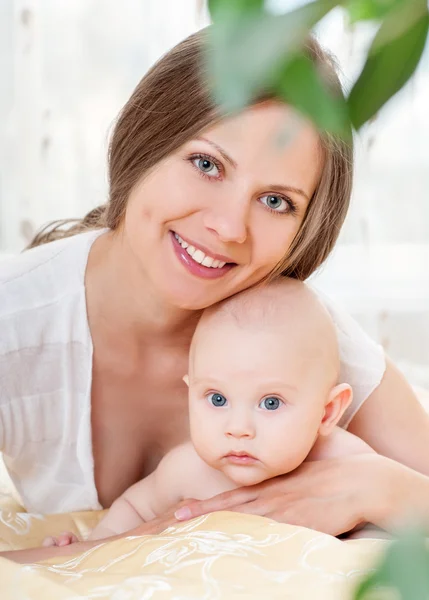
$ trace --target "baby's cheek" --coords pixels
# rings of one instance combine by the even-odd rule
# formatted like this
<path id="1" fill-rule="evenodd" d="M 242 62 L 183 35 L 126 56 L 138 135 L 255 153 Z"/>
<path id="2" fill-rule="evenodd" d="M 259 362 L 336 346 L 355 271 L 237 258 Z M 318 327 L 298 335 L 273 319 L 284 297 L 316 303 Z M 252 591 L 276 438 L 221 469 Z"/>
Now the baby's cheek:
<path id="1" fill-rule="evenodd" d="M 191 405 L 189 416 L 190 430 L 191 438 L 196 440 L 204 437 L 207 427 L 207 419 L 200 407 L 192 407 Z"/>
<path id="2" fill-rule="evenodd" d="M 306 432 L 304 428 L 294 428 L 290 430 L 283 431 L 282 435 L 275 440 L 271 437 L 271 443 L 266 445 L 266 463 L 270 468 L 272 472 L 271 477 L 288 473 L 294 470 L 305 460 L 313 445 L 313 436 Z"/>
<path id="3" fill-rule="evenodd" d="M 211 466 L 219 451 L 218 446 L 219 446 L 218 437 L 214 431 L 209 427 L 198 427 L 197 423 L 194 427 L 191 428 L 191 440 L 197 452 L 201 458 Z"/>

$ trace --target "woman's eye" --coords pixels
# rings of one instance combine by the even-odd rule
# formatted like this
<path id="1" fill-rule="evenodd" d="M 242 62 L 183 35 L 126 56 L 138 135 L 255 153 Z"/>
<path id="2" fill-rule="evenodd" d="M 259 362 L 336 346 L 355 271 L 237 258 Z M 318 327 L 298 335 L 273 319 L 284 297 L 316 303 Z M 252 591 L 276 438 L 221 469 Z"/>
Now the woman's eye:
<path id="1" fill-rule="evenodd" d="M 218 168 L 216 164 L 212 161 L 207 158 L 203 157 L 195 157 L 192 161 L 195 166 L 203 173 L 214 177 L 218 177 L 220 173 Z"/>
<path id="2" fill-rule="evenodd" d="M 262 400 L 259 406 L 259 407 L 264 409 L 267 410 L 277 410 L 280 406 L 282 402 L 281 400 L 275 397 L 267 397 Z"/>
<path id="3" fill-rule="evenodd" d="M 216 393 L 210 393 L 208 397 L 209 401 L 213 406 L 218 407 L 222 407 L 226 405 L 227 404 L 227 400 L 222 394 Z"/>
<path id="4" fill-rule="evenodd" d="M 270 210 L 281 213 L 285 213 L 290 211 L 291 207 L 289 203 L 286 199 L 281 196 L 270 194 L 261 197 L 260 201 L 267 206 Z"/>

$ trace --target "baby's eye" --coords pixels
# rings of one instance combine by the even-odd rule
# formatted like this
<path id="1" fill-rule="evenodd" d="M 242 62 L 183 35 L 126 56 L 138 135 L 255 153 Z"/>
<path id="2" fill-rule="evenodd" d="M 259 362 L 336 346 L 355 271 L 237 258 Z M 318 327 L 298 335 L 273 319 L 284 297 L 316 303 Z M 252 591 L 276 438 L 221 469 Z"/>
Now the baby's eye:
<path id="1" fill-rule="evenodd" d="M 287 201 L 284 197 L 277 195 L 269 194 L 264 196 L 260 197 L 260 201 L 265 205 L 272 211 L 281 213 L 285 213 L 290 212 L 291 208 L 290 202 Z"/>
<path id="2" fill-rule="evenodd" d="M 211 404 L 216 407 L 222 407 L 226 405 L 227 404 L 227 400 L 222 394 L 216 393 L 212 393 L 208 395 L 208 399 Z"/>
<path id="3" fill-rule="evenodd" d="M 205 157 L 196 157 L 192 159 L 192 162 L 196 168 L 197 168 L 203 173 L 217 178 L 220 174 L 219 170 L 216 164 L 211 160 Z"/>
<path id="4" fill-rule="evenodd" d="M 259 407 L 264 409 L 267 410 L 277 410 L 283 402 L 278 398 L 276 397 L 268 397 L 263 399 L 259 405 Z"/>

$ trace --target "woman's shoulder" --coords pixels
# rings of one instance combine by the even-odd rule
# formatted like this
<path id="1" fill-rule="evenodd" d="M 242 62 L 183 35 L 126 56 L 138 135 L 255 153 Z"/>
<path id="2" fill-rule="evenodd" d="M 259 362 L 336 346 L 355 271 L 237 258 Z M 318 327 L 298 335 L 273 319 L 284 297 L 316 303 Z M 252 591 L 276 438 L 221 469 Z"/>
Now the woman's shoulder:
<path id="1" fill-rule="evenodd" d="M 86 308 L 85 285 L 84 277 L 91 244 L 104 230 L 98 230 L 85 233 L 46 244 L 0 262 L 0 356 L 0 377 L 3 369 L 8 370 L 15 359 L 16 364 L 22 363 L 24 354 L 34 356 L 34 360 L 40 361 L 41 352 L 50 357 L 54 351 L 60 356 L 61 352 L 66 354 L 76 350 L 79 345 L 87 355 L 90 340 Z M 2 363 L 2 357 L 6 357 Z"/>
<path id="2" fill-rule="evenodd" d="M 48 243 L 9 257 L 0 261 L 0 319 L 4 316 L 52 302 L 70 292 L 83 287 L 85 271 L 89 253 L 92 242 L 101 234 L 103 230 L 91 231 Z"/>

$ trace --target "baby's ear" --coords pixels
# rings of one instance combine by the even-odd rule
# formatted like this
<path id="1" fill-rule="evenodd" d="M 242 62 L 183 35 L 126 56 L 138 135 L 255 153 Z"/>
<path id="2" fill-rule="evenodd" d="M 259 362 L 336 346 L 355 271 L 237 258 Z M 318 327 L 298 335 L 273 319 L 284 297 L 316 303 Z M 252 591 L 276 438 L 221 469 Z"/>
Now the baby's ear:
<path id="1" fill-rule="evenodd" d="M 185 374 L 182 379 L 183 379 L 183 380 L 188 387 L 189 387 L 189 378 L 188 374 Z"/>
<path id="2" fill-rule="evenodd" d="M 334 387 L 329 394 L 328 399 L 325 405 L 325 410 L 323 418 L 319 428 L 319 435 L 329 435 L 337 424 L 352 401 L 353 396 L 352 389 L 349 384 L 339 384 Z"/>

